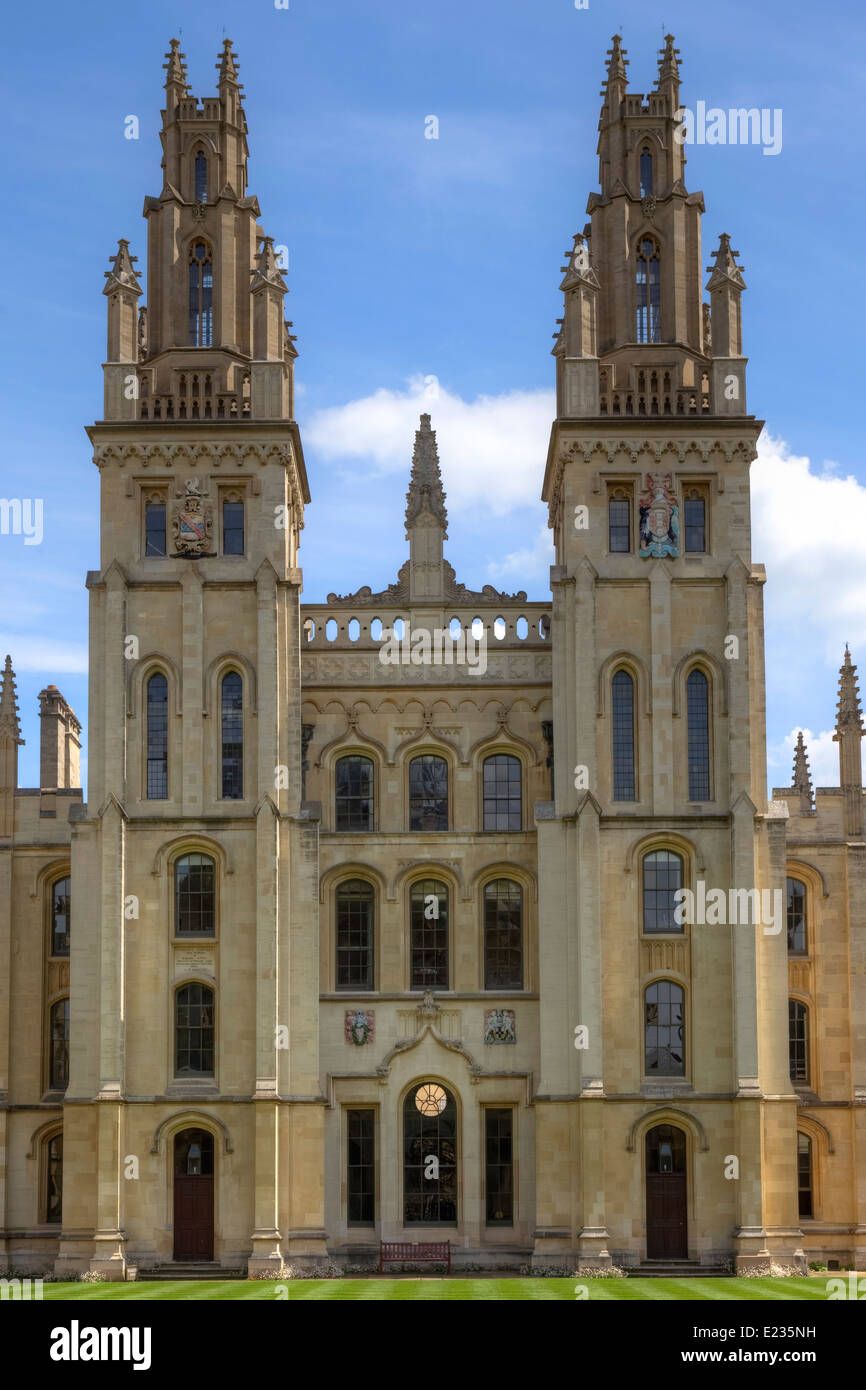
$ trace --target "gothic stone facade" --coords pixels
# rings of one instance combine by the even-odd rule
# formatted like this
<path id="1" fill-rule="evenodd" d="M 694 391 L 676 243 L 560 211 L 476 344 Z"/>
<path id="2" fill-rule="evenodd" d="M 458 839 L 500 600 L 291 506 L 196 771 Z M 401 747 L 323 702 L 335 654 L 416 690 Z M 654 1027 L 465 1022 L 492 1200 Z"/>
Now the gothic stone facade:
<path id="1" fill-rule="evenodd" d="M 430 417 L 417 430 L 405 515 L 409 557 L 392 586 L 302 606 L 298 546 L 308 488 L 293 400 L 294 341 L 283 315 L 286 284 L 246 182 L 246 127 L 235 57 L 225 43 L 216 98 L 193 98 L 176 40 L 167 56 L 161 194 L 146 199 L 148 308 L 125 240 L 108 270 L 104 417 L 88 429 L 101 482 L 101 558 L 89 576 L 91 668 L 87 801 L 78 788 L 79 723 L 55 686 L 42 691 L 40 788 L 17 788 L 18 710 L 8 659 L 0 705 L 0 1266 L 115 1276 L 181 1261 L 261 1273 L 330 1256 L 364 1263 L 383 1239 L 450 1239 L 460 1264 L 604 1267 L 662 1259 L 757 1269 L 819 1258 L 866 1269 L 866 856 L 859 697 L 850 656 L 842 666 L 837 724 L 841 786 L 813 790 L 801 743 L 792 787 L 766 795 L 762 567 L 751 558 L 749 472 L 761 423 L 747 412 L 737 255 L 723 234 L 702 297 L 701 193 L 689 193 L 673 115 L 680 105 L 677 52 L 668 38 L 648 97 L 628 91 L 620 39 L 613 39 L 599 129 L 600 184 L 563 269 L 564 315 L 555 342 L 557 403 L 543 488 L 557 547 L 549 602 L 464 587 L 444 557 L 447 515 Z M 675 919 L 676 890 L 783 904 L 785 920 Z"/>

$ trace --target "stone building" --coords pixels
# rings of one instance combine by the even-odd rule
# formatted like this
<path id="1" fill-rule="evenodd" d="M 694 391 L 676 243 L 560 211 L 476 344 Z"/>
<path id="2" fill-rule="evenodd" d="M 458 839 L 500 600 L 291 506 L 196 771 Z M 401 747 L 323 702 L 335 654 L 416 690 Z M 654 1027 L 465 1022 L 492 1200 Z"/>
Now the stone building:
<path id="1" fill-rule="evenodd" d="M 447 512 L 431 418 L 420 417 L 404 516 L 410 555 L 392 585 L 302 605 L 298 539 L 310 496 L 293 399 L 294 345 L 279 258 L 246 185 L 246 125 L 232 44 L 223 46 L 216 97 L 193 98 L 177 40 L 167 54 L 161 193 L 145 199 L 148 309 L 126 240 L 105 276 L 108 325 L 103 418 L 88 429 L 102 488 L 100 566 L 89 574 L 91 670 L 87 801 L 77 786 L 80 724 L 54 685 L 41 692 L 40 788 L 17 788 L 19 719 L 9 658 L 0 698 L 0 1266 L 67 1273 L 192 1266 L 265 1272 L 329 1256 L 363 1265 L 383 1240 L 451 1240 L 456 1264 L 759 1269 L 820 1258 L 866 1269 L 866 898 L 860 708 L 854 667 L 846 651 L 839 696 L 840 787 L 813 791 L 801 739 L 792 788 L 766 793 L 763 568 L 751 558 L 749 471 L 762 421 L 747 413 L 738 256 L 722 234 L 702 293 L 701 193 L 686 190 L 677 51 L 668 37 L 648 96 L 628 91 L 622 42 L 612 40 L 599 127 L 600 186 L 563 268 L 564 313 L 555 342 L 557 401 L 543 486 L 556 546 L 549 601 L 465 587 L 445 558 Z"/>

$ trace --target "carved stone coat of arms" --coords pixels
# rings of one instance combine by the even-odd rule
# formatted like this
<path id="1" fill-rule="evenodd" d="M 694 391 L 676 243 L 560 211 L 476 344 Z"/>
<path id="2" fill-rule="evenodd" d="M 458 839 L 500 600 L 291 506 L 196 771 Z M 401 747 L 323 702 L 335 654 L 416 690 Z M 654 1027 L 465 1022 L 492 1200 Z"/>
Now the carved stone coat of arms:
<path id="1" fill-rule="evenodd" d="M 192 557 L 212 555 L 212 506 L 202 498 L 197 479 L 190 479 L 185 482 L 186 496 L 174 505 L 172 527 L 176 555 Z"/>
<path id="2" fill-rule="evenodd" d="M 639 498 L 640 520 L 640 558 L 675 557 L 679 555 L 679 509 L 670 474 L 647 474 L 646 489 Z"/>

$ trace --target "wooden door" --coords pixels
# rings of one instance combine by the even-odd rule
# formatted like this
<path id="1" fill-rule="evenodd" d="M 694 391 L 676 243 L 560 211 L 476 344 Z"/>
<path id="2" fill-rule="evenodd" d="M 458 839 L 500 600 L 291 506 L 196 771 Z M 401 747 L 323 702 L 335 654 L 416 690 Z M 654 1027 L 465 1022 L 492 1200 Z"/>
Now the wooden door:
<path id="1" fill-rule="evenodd" d="M 688 1255 L 687 1222 L 687 1182 L 685 1158 L 685 1134 L 673 1126 L 663 1125 L 650 1130 L 646 1137 L 646 1223 L 648 1259 L 686 1259 Z"/>
<path id="2" fill-rule="evenodd" d="M 175 1137 L 174 1188 L 174 1260 L 212 1260 L 214 1248 L 214 1206 L 213 1139 L 207 1132 L 199 1130 L 186 1130 Z"/>

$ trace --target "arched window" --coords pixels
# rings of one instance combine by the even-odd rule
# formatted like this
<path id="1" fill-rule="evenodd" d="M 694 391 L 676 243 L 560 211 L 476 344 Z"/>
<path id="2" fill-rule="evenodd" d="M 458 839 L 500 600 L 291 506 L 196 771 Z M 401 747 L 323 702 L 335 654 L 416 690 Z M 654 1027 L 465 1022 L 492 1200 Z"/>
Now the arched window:
<path id="1" fill-rule="evenodd" d="M 788 952 L 792 954 L 808 954 L 808 945 L 806 897 L 806 887 L 804 883 L 789 876 L 786 881 L 787 895 L 787 922 Z"/>
<path id="2" fill-rule="evenodd" d="M 683 933 L 683 925 L 677 923 L 674 915 L 677 905 L 674 894 L 683 887 L 683 860 L 678 854 L 667 850 L 657 850 L 644 855 L 642 867 L 643 933 Z"/>
<path id="3" fill-rule="evenodd" d="M 196 154 L 194 165 L 194 193 L 195 201 L 202 203 L 207 203 L 207 160 L 204 152 L 200 151 Z"/>
<path id="4" fill-rule="evenodd" d="M 430 878 L 414 883 L 410 891 L 411 975 L 410 989 L 448 990 L 448 888 L 444 883 Z"/>
<path id="5" fill-rule="evenodd" d="M 45 1145 L 46 1180 L 45 1185 L 45 1221 L 54 1224 L 62 1223 L 63 1154 L 63 1136 L 61 1132 L 50 1137 Z"/>
<path id="6" fill-rule="evenodd" d="M 806 1134 L 798 1131 L 797 1138 L 798 1205 L 798 1213 L 800 1218 L 812 1218 L 814 1213 L 813 1190 L 812 1141 Z"/>
<path id="7" fill-rule="evenodd" d="M 215 932 L 215 861 L 208 856 L 200 853 L 190 853 L 175 860 L 175 936 L 213 936 Z"/>
<path id="8" fill-rule="evenodd" d="M 649 147 L 644 146 L 640 155 L 640 189 L 641 197 L 653 195 L 653 159 Z"/>
<path id="9" fill-rule="evenodd" d="M 231 671 L 224 676 L 221 685 L 221 793 L 223 799 L 240 799 L 243 795 L 243 685 L 241 677 L 237 672 Z"/>
<path id="10" fill-rule="evenodd" d="M 635 742 L 634 719 L 634 682 L 630 674 L 623 669 L 614 674 L 611 685 L 613 777 L 613 800 L 618 801 L 635 801 Z"/>
<path id="11" fill-rule="evenodd" d="M 71 902 L 70 886 L 72 881 L 68 875 L 54 882 L 51 891 L 51 956 L 68 956 L 70 952 Z"/>
<path id="12" fill-rule="evenodd" d="M 709 684 L 706 676 L 701 670 L 695 669 L 689 674 L 686 684 L 688 763 L 689 801 L 709 801 L 711 796 L 710 777 L 709 702 Z"/>
<path id="13" fill-rule="evenodd" d="M 350 755 L 338 759 L 335 768 L 335 827 L 337 831 L 371 831 L 374 827 L 374 768 L 371 758 L 359 755 Z"/>
<path id="14" fill-rule="evenodd" d="M 484 891 L 484 973 L 485 989 L 493 990 L 523 989 L 523 892 L 520 884 L 509 879 L 498 879 L 486 884 Z"/>
<path id="15" fill-rule="evenodd" d="M 805 1004 L 795 999 L 789 999 L 789 1047 L 790 1079 L 796 1084 L 809 1084 L 809 1010 Z"/>
<path id="16" fill-rule="evenodd" d="M 214 990 L 197 982 L 180 987 L 175 994 L 175 1077 L 214 1076 L 214 1049 L 215 1033 L 214 1010 Z"/>
<path id="17" fill-rule="evenodd" d="M 167 799 L 168 720 L 168 684 L 166 676 L 160 672 L 156 672 L 147 681 L 147 757 L 146 790 L 147 799 Z"/>
<path id="18" fill-rule="evenodd" d="M 641 343 L 659 342 L 661 338 L 660 325 L 660 271 L 658 247 L 652 238 L 644 238 L 637 249 L 636 256 L 636 342 Z"/>
<path id="19" fill-rule="evenodd" d="M 455 1225 L 457 1221 L 457 1108 L 454 1096 L 438 1083 L 427 1082 L 411 1089 L 403 1105 L 404 1174 L 404 1224 Z"/>
<path id="20" fill-rule="evenodd" d="M 372 990 L 374 986 L 374 891 L 371 884 L 363 880 L 351 880 L 338 885 L 335 896 L 336 938 L 336 989 L 341 990 Z"/>
<path id="21" fill-rule="evenodd" d="M 57 1001 L 50 1009 L 50 1059 L 49 1082 L 51 1090 L 64 1090 L 68 1087 L 69 1073 L 69 1057 L 70 1023 L 69 1001 L 67 997 Z"/>
<path id="22" fill-rule="evenodd" d="M 628 497 L 623 490 L 619 489 L 611 494 L 608 501 L 609 549 L 611 553 L 629 553 L 631 549 L 631 505 Z"/>
<path id="23" fill-rule="evenodd" d="M 427 754 L 415 758 L 410 762 L 409 777 L 410 831 L 444 831 L 448 829 L 448 764 L 444 758 Z"/>
<path id="24" fill-rule="evenodd" d="M 208 347 L 212 346 L 213 327 L 213 269 L 209 250 L 203 241 L 197 241 L 191 249 L 189 264 L 189 337 L 191 346 Z"/>
<path id="25" fill-rule="evenodd" d="M 484 759 L 483 770 L 483 827 L 485 831 L 521 831 L 522 825 L 521 760 L 513 755 L 498 754 Z"/>
<path id="26" fill-rule="evenodd" d="M 645 1011 L 645 1076 L 683 1076 L 685 1072 L 685 1049 L 684 992 L 681 986 L 669 980 L 659 980 L 648 986 L 644 993 Z"/>

